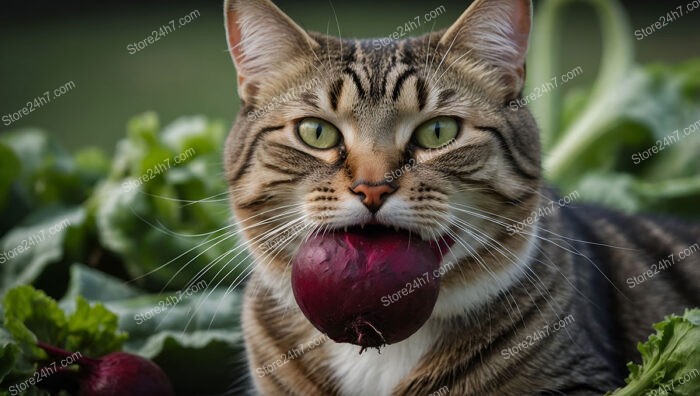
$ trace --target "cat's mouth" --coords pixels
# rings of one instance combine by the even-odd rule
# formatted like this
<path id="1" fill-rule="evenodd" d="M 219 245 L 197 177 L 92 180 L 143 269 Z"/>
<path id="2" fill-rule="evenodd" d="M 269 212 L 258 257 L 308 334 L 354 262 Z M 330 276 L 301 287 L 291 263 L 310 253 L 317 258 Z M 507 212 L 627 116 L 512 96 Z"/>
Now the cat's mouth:
<path id="1" fill-rule="evenodd" d="M 400 227 L 390 227 L 379 223 L 374 220 L 368 223 L 333 229 L 331 233 L 338 236 L 345 234 L 362 236 L 370 238 L 378 238 L 393 235 L 402 236 L 406 238 L 409 244 L 411 240 L 419 241 L 422 240 L 421 236 L 414 232 Z M 430 247 L 437 256 L 442 258 L 447 254 L 454 243 L 454 240 L 448 236 L 444 236 L 434 240 L 427 240 Z"/>

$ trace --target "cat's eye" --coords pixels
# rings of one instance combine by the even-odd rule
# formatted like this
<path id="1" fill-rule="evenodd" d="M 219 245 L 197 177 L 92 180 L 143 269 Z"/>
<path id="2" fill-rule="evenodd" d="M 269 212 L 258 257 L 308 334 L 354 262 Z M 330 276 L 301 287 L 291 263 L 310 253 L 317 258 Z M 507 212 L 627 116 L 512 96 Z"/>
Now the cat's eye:
<path id="1" fill-rule="evenodd" d="M 452 117 L 440 117 L 434 118 L 420 125 L 415 131 L 413 137 L 414 142 L 419 146 L 426 149 L 434 149 L 448 143 L 452 140 L 455 139 L 459 131 L 458 121 L 453 118 Z"/>
<path id="2" fill-rule="evenodd" d="M 338 129 L 330 123 L 320 119 L 314 118 L 304 118 L 298 125 L 298 134 L 302 141 L 308 145 L 314 148 L 323 150 L 332 148 L 338 145 L 340 141 L 340 133 Z"/>

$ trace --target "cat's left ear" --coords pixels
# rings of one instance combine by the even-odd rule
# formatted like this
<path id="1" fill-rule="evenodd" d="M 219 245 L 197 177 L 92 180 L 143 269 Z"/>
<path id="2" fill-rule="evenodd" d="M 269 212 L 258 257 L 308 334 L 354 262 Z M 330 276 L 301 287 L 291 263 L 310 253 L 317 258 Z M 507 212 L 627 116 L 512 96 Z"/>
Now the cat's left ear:
<path id="1" fill-rule="evenodd" d="M 250 101 L 262 84 L 273 84 L 277 81 L 282 81 L 292 66 L 302 61 L 301 57 L 311 52 L 318 44 L 299 26 L 269 0 L 226 0 L 224 6 L 226 32 L 229 49 L 238 73 L 238 87 L 239 97 L 245 101 Z"/>
<path id="2" fill-rule="evenodd" d="M 451 52 L 463 54 L 470 51 L 469 57 L 477 59 L 491 67 L 498 68 L 503 83 L 508 87 L 509 95 L 516 96 L 522 91 L 525 78 L 525 64 L 532 19 L 532 5 L 531 0 L 476 0 L 445 33 L 439 43 Z"/>

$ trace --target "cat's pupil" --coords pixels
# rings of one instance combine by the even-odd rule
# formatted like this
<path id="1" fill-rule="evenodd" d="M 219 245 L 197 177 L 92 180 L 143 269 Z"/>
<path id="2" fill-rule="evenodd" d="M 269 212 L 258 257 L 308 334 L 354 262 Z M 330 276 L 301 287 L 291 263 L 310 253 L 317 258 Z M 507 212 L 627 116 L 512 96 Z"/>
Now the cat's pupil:
<path id="1" fill-rule="evenodd" d="M 320 139 L 321 134 L 323 129 L 321 124 L 317 124 L 316 131 L 316 138 L 317 140 Z"/>
<path id="2" fill-rule="evenodd" d="M 437 138 L 440 139 L 441 129 L 440 123 L 438 122 L 436 122 L 435 127 L 435 133 Z"/>

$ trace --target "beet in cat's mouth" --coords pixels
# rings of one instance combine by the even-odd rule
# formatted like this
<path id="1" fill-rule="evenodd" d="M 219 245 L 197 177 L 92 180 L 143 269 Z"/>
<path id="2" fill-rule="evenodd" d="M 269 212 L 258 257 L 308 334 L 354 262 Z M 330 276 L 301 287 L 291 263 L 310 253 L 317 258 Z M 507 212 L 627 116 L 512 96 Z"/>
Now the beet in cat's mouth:
<path id="1" fill-rule="evenodd" d="M 345 227 L 341 229 L 336 229 L 331 231 L 332 235 L 338 236 L 346 234 L 365 236 L 369 238 L 374 238 L 394 234 L 405 236 L 409 242 L 414 240 L 421 241 L 421 237 L 416 233 L 399 227 L 389 227 L 374 221 L 361 225 L 357 225 Z M 442 236 L 432 240 L 427 241 L 434 253 L 441 258 L 447 254 L 455 241 L 450 236 Z"/>
<path id="2" fill-rule="evenodd" d="M 416 233 L 375 224 L 354 226 L 312 237 L 302 245 L 292 263 L 292 287 L 295 298 L 302 312 L 316 328 L 325 333 L 334 341 L 351 343 L 364 347 L 377 347 L 402 341 L 416 332 L 430 317 L 438 296 L 440 279 L 432 275 L 439 267 L 445 253 L 449 248 L 449 242 L 437 243 L 422 240 Z M 388 298 L 397 295 L 401 298 Z"/>

